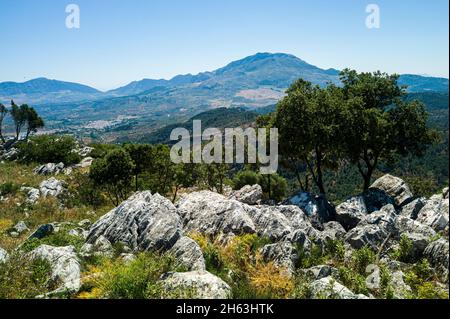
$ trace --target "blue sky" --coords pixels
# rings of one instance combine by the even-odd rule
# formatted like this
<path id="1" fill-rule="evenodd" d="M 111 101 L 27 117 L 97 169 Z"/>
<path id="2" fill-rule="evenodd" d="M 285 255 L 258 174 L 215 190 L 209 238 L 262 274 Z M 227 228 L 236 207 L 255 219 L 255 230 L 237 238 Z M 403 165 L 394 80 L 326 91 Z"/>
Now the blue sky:
<path id="1" fill-rule="evenodd" d="M 350 67 L 362 71 L 380 70 L 389 72 L 423 74 L 448 77 L 449 39 L 448 0 L 339 0 L 270 0 L 38 0 L 0 0 L 0 81 L 24 81 L 41 76 L 56 79 L 83 83 L 103 90 L 114 88 L 134 80 L 145 78 L 169 78 L 177 74 L 192 73 L 216 69 L 232 61 L 259 52 L 279 52 L 290 53 L 322 68 L 339 68 Z M 71 3 L 79 4 L 81 12 L 81 29 L 67 29 L 65 7 Z M 381 9 L 380 29 L 368 29 L 365 24 L 366 15 L 365 8 L 370 3 L 376 3 Z"/>

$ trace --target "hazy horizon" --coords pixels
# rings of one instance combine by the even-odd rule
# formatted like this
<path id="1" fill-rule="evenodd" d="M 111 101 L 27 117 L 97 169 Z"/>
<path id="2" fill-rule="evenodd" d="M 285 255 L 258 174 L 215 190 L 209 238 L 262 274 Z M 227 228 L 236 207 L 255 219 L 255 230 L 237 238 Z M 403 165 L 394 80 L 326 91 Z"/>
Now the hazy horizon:
<path id="1" fill-rule="evenodd" d="M 313 2 L 286 0 L 276 2 L 250 0 L 241 3 L 235 0 L 225 2 L 197 1 L 188 3 L 180 0 L 164 1 L 79 1 L 46 0 L 37 2 L 29 0 L 2 0 L 0 6 L 3 17 L 0 21 L 0 38 L 5 45 L 0 62 L 0 82 L 10 81 L 23 82 L 40 77 L 84 84 L 103 91 L 113 89 L 141 79 L 168 79 L 180 74 L 195 74 L 220 68 L 233 61 L 261 52 L 292 54 L 305 61 L 322 69 L 351 67 L 359 71 L 381 70 L 389 73 L 414 74 L 449 78 L 448 47 L 448 2 L 443 0 L 430 2 L 406 0 L 398 1 L 381 1 L 343 0 L 338 3 L 322 0 Z M 380 7 L 380 29 L 368 29 L 365 24 L 366 7 L 371 2 Z M 80 7 L 80 29 L 67 29 L 65 23 L 67 14 L 64 9 L 71 2 Z"/>

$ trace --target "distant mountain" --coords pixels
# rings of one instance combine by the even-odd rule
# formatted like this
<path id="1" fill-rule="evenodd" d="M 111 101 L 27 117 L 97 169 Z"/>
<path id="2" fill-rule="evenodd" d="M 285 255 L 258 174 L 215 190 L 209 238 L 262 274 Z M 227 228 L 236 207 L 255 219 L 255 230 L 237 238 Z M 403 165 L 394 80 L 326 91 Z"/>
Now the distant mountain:
<path id="1" fill-rule="evenodd" d="M 438 92 L 448 92 L 449 88 L 449 79 L 444 78 L 420 76 L 418 75 L 405 74 L 400 76 L 399 81 L 398 80 L 399 85 L 406 85 L 408 88 L 408 92 L 414 93 L 417 92 L 431 91 Z"/>
<path id="2" fill-rule="evenodd" d="M 53 80 L 45 78 L 37 78 L 23 83 L 11 82 L 4 82 L 0 83 L 0 101 L 8 101 L 12 99 L 16 100 L 19 103 L 25 103 L 34 104 L 54 102 L 65 101 L 63 102 L 85 100 L 98 98 L 103 96 L 103 93 L 91 87 L 76 83 Z"/>
<path id="3" fill-rule="evenodd" d="M 123 87 L 104 93 L 80 84 L 43 79 L 38 79 L 22 83 L 0 82 L 0 101 L 9 101 L 12 97 L 19 103 L 27 103 L 37 106 L 43 116 L 47 119 L 48 127 L 59 127 L 64 126 L 77 127 L 81 130 L 86 122 L 95 121 L 116 121 L 127 117 L 143 129 L 151 123 L 161 123 L 168 124 L 189 118 L 202 112 L 223 107 L 239 107 L 257 111 L 262 108 L 264 113 L 267 107 L 274 105 L 284 96 L 286 88 L 297 79 L 301 78 L 322 86 L 331 83 L 339 84 L 339 71 L 335 69 L 324 70 L 308 63 L 290 54 L 276 53 L 259 53 L 233 62 L 214 71 L 195 74 L 179 75 L 169 80 L 161 79 L 157 80 L 147 79 L 133 82 Z M 402 75 L 399 84 L 409 86 L 409 92 L 448 92 L 448 79 L 427 77 L 412 75 Z"/>

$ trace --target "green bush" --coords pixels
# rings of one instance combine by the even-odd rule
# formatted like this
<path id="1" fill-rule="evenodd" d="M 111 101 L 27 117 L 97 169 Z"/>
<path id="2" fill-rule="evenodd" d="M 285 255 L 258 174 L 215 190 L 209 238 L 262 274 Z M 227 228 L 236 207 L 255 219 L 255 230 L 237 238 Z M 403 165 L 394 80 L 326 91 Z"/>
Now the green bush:
<path id="1" fill-rule="evenodd" d="M 399 244 L 398 248 L 397 248 L 391 253 L 391 257 L 399 261 L 407 263 L 412 261 L 411 259 L 413 247 L 413 243 L 409 238 L 402 234 Z"/>
<path id="2" fill-rule="evenodd" d="M 19 151 L 19 157 L 22 163 L 38 163 L 42 164 L 51 163 L 59 163 L 61 162 L 67 165 L 75 164 L 80 162 L 81 158 L 78 154 L 72 151 L 76 148 L 76 143 L 73 137 L 69 136 L 45 135 L 37 136 L 30 139 L 26 142 L 22 142 L 18 145 Z"/>
<path id="3" fill-rule="evenodd" d="M 34 238 L 26 240 L 21 246 L 21 250 L 25 252 L 29 252 L 33 250 L 43 244 L 57 247 L 74 246 L 77 251 L 79 251 L 84 243 L 84 241 L 81 237 L 73 236 L 68 234 L 67 230 L 61 230 L 58 232 L 50 235 L 41 239 Z"/>
<path id="4" fill-rule="evenodd" d="M 235 190 L 243 187 L 247 185 L 251 185 L 258 184 L 261 186 L 266 198 L 275 200 L 280 202 L 285 196 L 287 191 L 288 185 L 286 180 L 282 177 L 276 174 L 268 175 L 262 175 L 252 171 L 241 171 L 234 176 L 233 183 L 233 187 Z"/>
<path id="5" fill-rule="evenodd" d="M 51 267 L 48 261 L 44 260 L 38 259 L 32 261 L 19 254 L 14 254 L 4 263 L 0 263 L 0 299 L 25 299 L 34 298 L 39 295 L 43 294 L 56 288 L 57 283 L 51 281 Z"/>
<path id="6" fill-rule="evenodd" d="M 0 184 L 0 196 L 13 195 L 20 189 L 20 186 L 15 184 L 16 183 L 8 182 L 6 183 Z"/>
<path id="7" fill-rule="evenodd" d="M 159 282 L 160 277 L 165 273 L 171 271 L 181 271 L 176 268 L 174 258 L 170 256 L 160 256 L 156 254 L 145 253 L 141 253 L 132 261 L 124 263 L 119 259 L 115 261 L 106 260 L 99 267 L 99 275 L 92 285 L 95 289 L 99 290 L 98 294 L 103 297 L 115 299 L 149 299 L 165 297 L 167 298 L 171 297 L 174 298 L 178 296 L 169 292 L 164 291 Z"/>

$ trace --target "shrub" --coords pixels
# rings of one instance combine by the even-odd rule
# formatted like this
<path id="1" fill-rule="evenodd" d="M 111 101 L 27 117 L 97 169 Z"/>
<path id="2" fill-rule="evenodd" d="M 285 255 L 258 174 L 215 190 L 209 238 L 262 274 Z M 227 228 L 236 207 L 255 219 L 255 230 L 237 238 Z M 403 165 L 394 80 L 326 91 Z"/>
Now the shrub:
<path id="1" fill-rule="evenodd" d="M 74 246 L 77 251 L 79 251 L 84 243 L 84 240 L 80 237 L 70 235 L 66 230 L 61 230 L 58 232 L 50 235 L 41 239 L 34 238 L 26 240 L 21 246 L 21 250 L 25 252 L 29 252 L 33 250 L 43 244 L 57 247 Z"/>
<path id="2" fill-rule="evenodd" d="M 251 185 L 258 184 L 261 186 L 266 198 L 271 199 L 278 201 L 282 200 L 286 194 L 288 185 L 286 180 L 282 177 L 276 174 L 268 175 L 262 175 L 252 171 L 242 171 L 237 173 L 233 180 L 233 189 L 239 189 L 247 185 Z"/>
<path id="3" fill-rule="evenodd" d="M 411 259 L 413 247 L 413 243 L 412 242 L 409 238 L 404 235 L 402 235 L 397 248 L 392 252 L 391 256 L 392 258 L 402 262 L 409 262 L 413 261 Z"/>
<path id="4" fill-rule="evenodd" d="M 67 165 L 76 164 L 82 159 L 77 153 L 73 152 L 77 145 L 74 139 L 70 136 L 43 135 L 31 138 L 28 142 L 22 142 L 18 145 L 19 151 L 19 158 L 24 163 L 33 163 L 33 162 L 42 164 L 49 163 L 57 163 L 61 162 Z"/>
<path id="5" fill-rule="evenodd" d="M 360 249 L 354 251 L 351 261 L 351 268 L 355 271 L 362 275 L 365 275 L 366 269 L 367 266 L 375 262 L 376 258 L 376 257 L 375 253 L 367 246 Z"/>
<path id="6" fill-rule="evenodd" d="M 17 254 L 13 254 L 6 262 L 0 265 L 0 299 L 29 299 L 45 293 L 56 288 L 56 283 L 51 281 L 51 267 L 48 261 L 44 260 L 38 259 L 32 261 L 22 255 Z"/>
<path id="7" fill-rule="evenodd" d="M 7 182 L 7 183 L 0 184 L 0 196 L 15 195 L 17 192 L 20 188 L 20 186 L 16 184 L 11 182 Z"/>
<path id="8" fill-rule="evenodd" d="M 169 292 L 164 292 L 159 282 L 160 277 L 165 273 L 171 271 L 180 271 L 175 268 L 175 260 L 170 256 L 160 256 L 156 254 L 144 253 L 137 255 L 135 260 L 125 263 L 119 259 L 114 261 L 109 260 L 105 260 L 98 266 L 89 268 L 89 272 L 93 273 L 91 281 L 84 285 L 84 291 L 79 296 L 83 298 L 101 298 L 103 297 L 115 299 L 139 299 L 169 297 L 177 297 Z"/>

